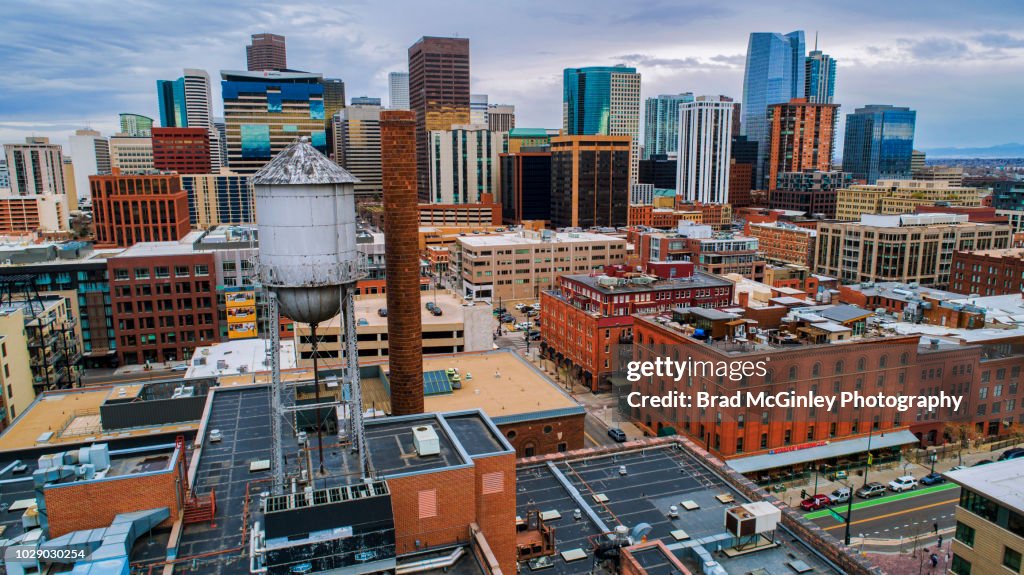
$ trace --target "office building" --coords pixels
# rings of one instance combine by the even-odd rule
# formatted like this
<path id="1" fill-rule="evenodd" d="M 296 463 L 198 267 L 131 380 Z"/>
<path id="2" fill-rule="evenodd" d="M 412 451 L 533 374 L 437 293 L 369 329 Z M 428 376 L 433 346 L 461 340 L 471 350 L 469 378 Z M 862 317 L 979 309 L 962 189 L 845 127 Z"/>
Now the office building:
<path id="1" fill-rule="evenodd" d="M 749 224 L 746 232 L 749 236 L 757 239 L 760 253 L 768 263 L 781 265 L 790 264 L 808 267 L 814 267 L 814 253 L 817 234 L 815 230 L 781 222 Z"/>
<path id="2" fill-rule="evenodd" d="M 939 181 L 944 182 L 953 187 L 962 187 L 964 180 L 964 171 L 963 167 L 955 166 L 923 166 L 916 169 L 912 168 L 912 176 L 914 180 L 923 181 Z"/>
<path id="3" fill-rule="evenodd" d="M 53 194 L 13 195 L 7 188 L 0 191 L 0 235 L 13 235 L 30 236 L 37 234 L 48 236 L 60 236 L 69 232 L 69 207 L 64 197 Z"/>
<path id="4" fill-rule="evenodd" d="M 916 150 L 912 150 L 911 157 L 911 168 L 912 174 L 922 169 L 926 166 L 926 153 L 922 151 L 914 149 Z"/>
<path id="5" fill-rule="evenodd" d="M 862 180 L 869 184 L 873 184 L 880 179 L 909 179 L 913 173 L 911 165 L 916 119 L 916 112 L 906 107 L 896 107 L 889 105 L 869 105 L 855 110 L 853 114 L 847 114 L 842 164 L 843 170 L 852 174 L 855 180 Z"/>
<path id="6" fill-rule="evenodd" d="M 157 128 L 152 129 L 152 142 L 153 168 L 158 171 L 172 171 L 182 174 L 207 174 L 212 172 L 211 163 L 211 153 L 210 130 L 203 128 Z"/>
<path id="7" fill-rule="evenodd" d="M 1024 462 L 1016 458 L 982 466 L 976 466 L 951 472 L 946 477 L 960 487 L 959 501 L 955 510 L 956 527 L 950 544 L 952 553 L 948 568 L 950 573 L 960 575 L 1019 572 L 1024 564 L 1024 531 L 1019 522 L 1024 513 L 1024 499 L 1016 487 L 1024 480 Z"/>
<path id="8" fill-rule="evenodd" d="M 769 208 L 774 209 L 801 212 L 810 216 L 819 216 L 830 219 L 836 217 L 838 190 L 850 187 L 852 180 L 850 173 L 836 171 L 780 172 L 776 179 L 776 187 L 769 196 Z"/>
<path id="9" fill-rule="evenodd" d="M 210 80 L 208 73 L 201 69 L 184 69 L 182 78 L 183 82 L 185 113 L 185 119 L 184 124 L 177 127 L 203 128 L 208 130 L 212 128 L 212 102 Z"/>
<path id="10" fill-rule="evenodd" d="M 944 181 L 891 180 L 879 180 L 873 185 L 861 184 L 847 185 L 837 190 L 835 217 L 840 220 L 855 221 L 863 214 L 877 214 L 892 215 L 913 213 L 917 206 L 951 206 L 974 207 L 981 206 L 981 190 L 977 188 L 968 188 L 951 186 Z"/>
<path id="11" fill-rule="evenodd" d="M 725 204 L 729 202 L 729 176 L 732 138 L 731 134 L 733 107 L 732 103 L 715 96 L 700 96 L 693 101 L 680 103 L 677 185 L 678 196 L 692 202 Z"/>
<path id="12" fill-rule="evenodd" d="M 300 137 L 308 137 L 312 145 L 323 153 L 327 150 L 324 108 L 324 91 L 321 75 L 303 72 L 265 72 L 221 71 L 229 165 L 233 171 L 243 174 L 252 174 L 264 166 L 271 158 Z"/>
<path id="13" fill-rule="evenodd" d="M 470 124 L 483 125 L 489 125 L 488 120 L 488 96 L 485 94 L 470 94 Z"/>
<path id="14" fill-rule="evenodd" d="M 409 108 L 415 113 L 417 125 L 417 190 L 421 201 L 429 201 L 431 188 L 429 163 L 428 132 L 451 130 L 453 125 L 463 125 L 470 123 L 470 58 L 469 39 L 463 38 L 423 37 L 408 49 L 409 88 Z"/>
<path id="15" fill-rule="evenodd" d="M 170 174 L 128 175 L 116 173 L 108 176 L 94 176 L 90 178 L 96 245 L 100 247 L 129 247 L 139 242 L 178 241 L 188 233 L 190 228 L 189 217 L 188 194 L 182 189 L 180 176 Z"/>
<path id="16" fill-rule="evenodd" d="M 661 95 L 646 99 L 644 109 L 644 143 L 643 160 L 647 160 L 654 156 L 660 156 L 675 153 L 678 149 L 679 137 L 679 105 L 684 102 L 691 102 L 695 99 L 692 93 Z"/>
<path id="17" fill-rule="evenodd" d="M 527 152 L 500 154 L 501 200 L 501 210 L 504 223 L 517 225 L 525 221 L 549 221 L 551 217 L 551 192 L 552 188 L 551 171 L 551 151 Z"/>
<path id="18" fill-rule="evenodd" d="M 389 90 L 388 96 L 389 98 L 388 109 L 395 110 L 409 110 L 409 74 L 406 72 L 392 72 L 388 74 Z"/>
<path id="19" fill-rule="evenodd" d="M 1009 248 L 990 250 L 958 251 L 953 254 L 950 282 L 950 289 L 961 294 L 976 294 L 983 296 L 1011 295 L 1024 293 L 1024 248 Z"/>
<path id="20" fill-rule="evenodd" d="M 323 78 L 321 81 L 323 88 L 323 96 L 325 117 L 328 121 L 339 111 L 345 107 L 346 98 L 345 85 L 342 79 L 336 78 Z"/>
<path id="21" fill-rule="evenodd" d="M 508 134 L 508 151 L 509 153 L 550 151 L 550 142 L 552 137 L 556 137 L 560 135 L 560 131 L 556 129 L 532 128 L 512 128 Z"/>
<path id="22" fill-rule="evenodd" d="M 546 358 L 562 357 L 560 363 L 579 383 L 595 392 L 612 390 L 611 377 L 621 370 L 620 346 L 632 343 L 633 329 L 633 315 L 663 312 L 679 307 L 729 307 L 733 299 L 733 283 L 726 279 L 695 271 L 692 262 L 650 262 L 641 274 L 632 266 L 605 266 L 599 274 L 569 274 L 558 276 L 556 285 L 541 292 L 542 336 Z"/>
<path id="23" fill-rule="evenodd" d="M 339 112 L 336 116 L 334 139 L 335 145 L 335 161 L 358 179 L 355 188 L 357 194 L 381 194 L 383 190 L 381 158 L 380 110 L 379 99 L 373 99 L 377 103 L 357 103 L 354 98 L 352 105 Z"/>
<path id="24" fill-rule="evenodd" d="M 629 183 L 636 183 L 640 156 L 640 91 L 641 77 L 635 68 L 619 65 L 610 67 L 566 68 L 563 73 L 563 136 L 630 136 L 632 144 L 629 160 Z"/>
<path id="25" fill-rule="evenodd" d="M 755 281 L 763 281 L 766 262 L 758 252 L 759 244 L 756 238 L 728 233 L 715 233 L 721 227 L 710 224 L 697 224 L 690 220 L 679 220 L 675 230 L 670 232 L 643 230 L 631 231 L 627 238 L 634 246 L 635 255 L 641 263 L 664 261 L 669 262 L 688 261 L 693 263 L 699 271 L 716 275 L 737 274 Z M 702 219 L 710 220 L 702 213 Z"/>
<path id="26" fill-rule="evenodd" d="M 185 81 L 183 77 L 174 80 L 156 80 L 160 125 L 164 127 L 187 127 L 187 113 L 185 97 Z"/>
<path id="27" fill-rule="evenodd" d="M 740 163 L 733 159 L 730 166 L 729 187 L 728 197 L 730 205 L 734 208 L 743 208 L 753 205 L 755 200 L 752 193 L 753 189 L 753 173 L 754 167 L 752 164 Z"/>
<path id="28" fill-rule="evenodd" d="M 491 235 L 470 235 L 458 237 L 453 264 L 460 275 L 464 296 L 496 302 L 537 301 L 542 291 L 554 288 L 559 276 L 571 273 L 588 273 L 603 266 L 625 264 L 627 247 L 625 239 L 601 234 L 582 232 L 553 232 L 545 230 L 541 232 L 526 231 Z"/>
<path id="29" fill-rule="evenodd" d="M 431 228 L 436 232 L 438 228 L 445 229 L 485 230 L 501 226 L 502 220 L 502 212 L 500 204 L 496 203 L 492 194 L 486 193 L 481 195 L 479 202 L 464 204 L 418 204 L 420 229 Z"/>
<path id="30" fill-rule="evenodd" d="M 742 103 L 743 109 L 742 134 L 758 145 L 754 185 L 763 190 L 767 176 L 765 165 L 770 152 L 770 132 L 767 112 L 769 105 L 788 102 L 794 98 L 805 97 L 805 44 L 803 31 L 795 31 L 785 35 L 777 33 L 750 33 L 745 68 Z"/>
<path id="31" fill-rule="evenodd" d="M 215 120 L 213 124 L 213 130 L 217 135 L 217 147 L 219 150 L 219 165 L 222 167 L 228 167 L 226 126 L 222 118 L 219 120 Z M 215 162 L 210 162 L 214 165 L 218 165 Z M 211 147 L 213 143 L 211 142 Z"/>
<path id="32" fill-rule="evenodd" d="M 844 283 L 861 282 L 897 281 L 928 286 L 943 287 L 949 284 L 954 251 L 1005 249 L 1010 245 L 1011 231 L 1009 226 L 969 222 L 967 214 L 914 214 L 910 215 L 861 215 L 858 222 L 822 222 L 817 226 L 818 240 L 816 250 L 816 271 L 839 279 Z"/>
<path id="33" fill-rule="evenodd" d="M 76 130 L 74 134 L 69 137 L 70 156 L 74 167 L 74 182 L 79 203 L 89 198 L 89 177 L 94 175 L 109 174 L 111 170 L 111 164 L 108 140 L 100 135 L 98 131 L 86 129 L 87 130 Z"/>
<path id="34" fill-rule="evenodd" d="M 117 169 L 123 174 L 144 174 L 154 172 L 155 168 L 153 161 L 153 146 L 151 137 L 132 137 L 119 134 L 109 138 L 109 147 L 112 172 Z"/>
<path id="35" fill-rule="evenodd" d="M 551 226 L 555 228 L 574 227 L 586 228 L 595 227 L 617 227 L 626 225 L 628 213 L 630 160 L 632 141 L 631 136 L 587 136 L 578 135 L 551 138 Z"/>
<path id="36" fill-rule="evenodd" d="M 830 171 L 832 167 L 833 147 L 835 135 L 834 130 L 838 113 L 838 105 L 809 103 L 805 98 L 795 98 L 786 103 L 775 104 L 768 106 L 770 138 L 768 160 L 768 187 L 769 193 L 777 188 L 779 173 L 809 171 Z"/>
<path id="37" fill-rule="evenodd" d="M 833 104 L 836 69 L 836 61 L 830 56 L 816 49 L 809 53 L 805 61 L 805 96 L 808 102 L 818 104 Z"/>
<path id="38" fill-rule="evenodd" d="M 653 154 L 646 159 L 640 161 L 638 167 L 638 184 L 649 184 L 659 189 L 677 189 L 677 179 L 678 163 L 676 155 Z M 678 137 L 676 137 L 677 143 L 674 145 L 678 146 Z"/>
<path id="39" fill-rule="evenodd" d="M 255 223 L 254 189 L 251 176 L 222 171 L 218 174 L 190 174 L 181 176 L 182 187 L 188 196 L 189 219 L 191 227 L 203 230 L 222 225 L 247 225 Z"/>
<path id="40" fill-rule="evenodd" d="M 478 203 L 483 194 L 499 195 L 500 186 L 500 168 L 499 155 L 506 151 L 505 133 L 488 131 L 486 124 L 454 125 L 448 131 L 430 131 L 429 136 L 428 155 L 430 171 L 430 203 L 451 204 Z"/>
<path id="41" fill-rule="evenodd" d="M 145 137 L 150 136 L 153 125 L 153 119 L 143 115 L 127 113 L 119 113 L 120 128 L 120 132 L 130 136 L 136 136 Z"/>
<path id="42" fill-rule="evenodd" d="M 500 104 L 489 104 L 487 113 L 488 125 L 491 132 L 509 132 L 515 128 L 515 109 L 514 105 Z"/>
<path id="43" fill-rule="evenodd" d="M 251 43 L 246 48 L 247 71 L 287 71 L 286 40 L 284 36 L 270 33 L 261 33 L 251 35 Z"/>
<path id="44" fill-rule="evenodd" d="M 52 194 L 66 196 L 62 149 L 60 145 L 50 144 L 47 137 L 27 137 L 24 144 L 3 144 L 9 175 L 11 193 L 15 195 L 35 195 Z"/>
<path id="45" fill-rule="evenodd" d="M 357 105 L 377 106 L 380 107 L 381 105 L 381 99 L 373 97 L 365 96 L 351 98 L 350 104 L 354 106 Z"/>

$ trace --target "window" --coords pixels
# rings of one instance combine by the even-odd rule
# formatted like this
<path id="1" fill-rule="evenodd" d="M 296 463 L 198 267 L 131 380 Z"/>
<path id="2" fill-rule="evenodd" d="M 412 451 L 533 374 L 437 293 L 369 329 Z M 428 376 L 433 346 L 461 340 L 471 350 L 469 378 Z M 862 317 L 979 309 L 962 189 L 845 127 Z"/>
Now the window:
<path id="1" fill-rule="evenodd" d="M 175 266 L 175 277 L 188 277 L 188 266 Z"/>
<path id="2" fill-rule="evenodd" d="M 821 368 L 821 364 L 819 363 L 815 363 L 812 369 L 812 377 L 818 377 L 820 376 Z"/>
<path id="3" fill-rule="evenodd" d="M 136 268 L 134 271 L 135 279 L 139 280 L 140 279 L 149 279 L 149 268 Z"/>
<path id="4" fill-rule="evenodd" d="M 117 281 L 125 281 L 129 280 L 129 273 L 127 269 L 122 268 L 114 269 L 114 279 Z"/>
<path id="5" fill-rule="evenodd" d="M 516 431 L 514 430 L 510 430 L 506 433 L 506 437 L 510 440 L 514 440 L 517 435 Z"/>
<path id="6" fill-rule="evenodd" d="M 798 374 L 798 370 L 797 366 L 791 366 L 789 369 L 789 380 L 794 382 L 797 378 Z"/>
<path id="7" fill-rule="evenodd" d="M 549 434 L 551 433 L 553 429 L 552 426 L 548 425 L 546 425 L 545 427 L 544 425 L 543 431 L 545 434 Z"/>
<path id="8" fill-rule="evenodd" d="M 975 534 L 975 529 L 967 525 L 957 521 L 954 537 L 955 539 L 968 546 L 973 547 Z"/>
<path id="9" fill-rule="evenodd" d="M 955 575 L 971 575 L 971 563 L 963 559 L 958 555 L 954 554 L 950 566 L 950 571 Z"/>
<path id="10" fill-rule="evenodd" d="M 194 276 L 209 276 L 209 271 L 208 266 L 204 264 L 198 264 L 194 266 Z"/>
<path id="11" fill-rule="evenodd" d="M 842 361 L 837 361 L 835 364 L 834 373 L 837 374 L 842 374 L 844 369 L 844 362 Z"/>
<path id="12" fill-rule="evenodd" d="M 763 449 L 767 448 L 768 444 L 768 436 L 766 433 L 762 433 L 764 434 L 761 434 L 760 443 L 760 448 Z"/>
<path id="13" fill-rule="evenodd" d="M 1008 547 L 1005 546 L 1002 564 L 1016 573 L 1020 571 L 1022 561 L 1022 557 L 1021 553 Z"/>

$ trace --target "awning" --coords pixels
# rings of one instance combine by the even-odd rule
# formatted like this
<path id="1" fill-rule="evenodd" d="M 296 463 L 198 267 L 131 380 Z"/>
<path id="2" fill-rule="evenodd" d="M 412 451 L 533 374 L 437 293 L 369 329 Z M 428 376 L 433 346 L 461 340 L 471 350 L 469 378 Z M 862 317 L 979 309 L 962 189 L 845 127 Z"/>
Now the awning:
<path id="1" fill-rule="evenodd" d="M 791 450 L 780 453 L 778 452 L 727 460 L 727 464 L 739 473 L 747 473 L 783 467 L 807 462 L 833 458 L 868 451 L 868 436 L 855 439 L 832 441 L 825 445 L 818 445 L 801 449 L 785 448 Z M 894 432 L 875 433 L 870 436 L 870 445 L 872 450 L 894 447 L 920 442 L 918 438 L 906 429 Z"/>

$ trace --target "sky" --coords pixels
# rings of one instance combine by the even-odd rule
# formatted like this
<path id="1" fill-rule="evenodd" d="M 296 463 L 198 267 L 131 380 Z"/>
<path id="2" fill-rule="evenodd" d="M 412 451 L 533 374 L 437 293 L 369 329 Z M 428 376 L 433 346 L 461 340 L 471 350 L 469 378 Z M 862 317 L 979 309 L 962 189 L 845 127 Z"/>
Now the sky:
<path id="1" fill-rule="evenodd" d="M 157 117 L 156 80 L 179 78 L 183 68 L 206 68 L 213 81 L 214 112 L 220 117 L 219 70 L 245 70 L 245 47 L 252 33 L 271 32 L 286 35 L 289 67 L 344 79 L 347 97 L 366 95 L 387 99 L 387 73 L 407 70 L 407 48 L 422 35 L 468 37 L 471 43 L 471 92 L 488 94 L 491 103 L 515 104 L 518 127 L 561 127 L 561 81 L 563 68 L 624 63 L 636 67 L 642 76 L 642 98 L 667 93 L 725 94 L 741 100 L 744 59 L 749 32 L 805 30 L 810 51 L 817 32 L 820 49 L 838 60 L 835 100 L 844 112 L 872 103 L 908 106 L 918 111 L 915 147 L 979 147 L 1024 141 L 1024 115 L 1019 104 L 1024 88 L 1024 4 L 1016 0 L 963 1 L 947 0 L 773 2 L 762 0 L 719 2 L 680 0 L 450 0 L 335 0 L 331 1 L 249 0 L 48 0 L 6 0 L 0 27 L 0 61 L 5 64 L 0 86 L 0 142 L 22 141 L 26 135 L 43 135 L 60 144 L 76 129 L 90 127 L 109 135 L 117 131 L 120 111 Z"/>

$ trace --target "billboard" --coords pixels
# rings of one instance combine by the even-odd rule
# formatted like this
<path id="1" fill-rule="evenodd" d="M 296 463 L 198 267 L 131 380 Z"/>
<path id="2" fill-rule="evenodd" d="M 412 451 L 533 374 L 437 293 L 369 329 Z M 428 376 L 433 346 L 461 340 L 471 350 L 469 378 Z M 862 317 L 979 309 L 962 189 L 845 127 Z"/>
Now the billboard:
<path id="1" fill-rule="evenodd" d="M 227 332 L 229 340 L 253 338 L 258 336 L 258 331 L 255 290 L 235 289 L 224 293 Z"/>

